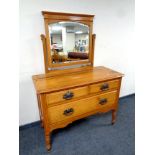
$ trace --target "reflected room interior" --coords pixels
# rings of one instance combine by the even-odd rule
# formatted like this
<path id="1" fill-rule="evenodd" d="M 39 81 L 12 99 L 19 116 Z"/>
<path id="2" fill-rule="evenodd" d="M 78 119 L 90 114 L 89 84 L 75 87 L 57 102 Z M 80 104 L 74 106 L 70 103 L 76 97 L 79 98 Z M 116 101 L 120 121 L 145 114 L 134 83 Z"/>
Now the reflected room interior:
<path id="1" fill-rule="evenodd" d="M 52 63 L 66 63 L 76 61 L 80 61 L 89 59 L 89 27 L 86 25 L 81 23 L 75 22 L 69 22 L 65 21 L 67 22 L 63 22 L 51 23 L 49 26 L 50 42 L 50 46 L 52 61 Z"/>

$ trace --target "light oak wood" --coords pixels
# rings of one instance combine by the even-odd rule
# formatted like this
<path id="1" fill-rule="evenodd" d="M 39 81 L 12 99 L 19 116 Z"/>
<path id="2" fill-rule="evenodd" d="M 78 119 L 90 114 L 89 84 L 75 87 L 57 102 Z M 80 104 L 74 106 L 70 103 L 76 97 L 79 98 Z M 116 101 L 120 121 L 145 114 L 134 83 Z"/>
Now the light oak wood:
<path id="1" fill-rule="evenodd" d="M 39 95 L 42 109 L 43 117 L 43 121 L 44 129 L 45 137 L 46 149 L 49 150 L 51 149 L 51 143 L 50 134 L 52 131 L 52 127 L 51 127 L 48 125 L 49 123 L 47 105 L 45 104 L 46 102 L 46 98 L 45 94 L 41 94 Z"/>
<path id="2" fill-rule="evenodd" d="M 107 68 L 103 67 L 95 67 L 88 70 L 87 70 L 80 72 L 80 71 L 76 73 L 77 72 L 75 72 L 68 74 L 64 74 L 63 77 L 58 75 L 59 76 L 47 76 L 45 79 L 43 75 L 37 76 L 33 76 L 33 78 L 35 85 L 37 93 L 43 93 L 51 91 L 51 92 L 63 90 L 70 89 L 77 87 L 79 87 L 101 82 L 109 80 L 117 79 L 123 76 L 122 75 L 122 74 Z"/>
<path id="3" fill-rule="evenodd" d="M 58 103 L 56 102 L 68 101 L 62 97 L 64 97 L 64 96 L 67 92 L 71 92 L 73 93 L 73 97 L 70 99 L 68 100 L 70 101 L 74 99 L 94 93 L 101 92 L 106 92 L 110 90 L 116 89 L 118 88 L 120 84 L 120 80 L 112 80 L 114 81 L 100 82 L 102 83 L 93 84 L 91 85 L 78 88 L 70 89 L 62 91 L 51 93 L 50 93 L 46 95 L 47 103 L 48 104 L 50 105 L 54 103 L 54 105 Z M 102 85 L 105 85 L 103 84 L 108 84 L 108 89 L 102 90 L 101 89 Z"/>
<path id="4" fill-rule="evenodd" d="M 95 46 L 96 34 L 93 34 L 92 37 L 92 46 L 91 59 L 91 63 L 93 67 L 94 65 L 94 54 Z"/>
<path id="5" fill-rule="evenodd" d="M 105 92 L 109 90 L 111 90 L 115 88 L 117 89 L 118 88 L 120 84 L 120 80 L 113 80 L 111 81 L 103 82 L 96 84 L 94 84 L 90 85 L 90 93 L 101 92 Z M 101 87 L 105 84 L 109 85 L 108 86 L 108 88 L 106 89 L 101 90 Z"/>
<path id="6" fill-rule="evenodd" d="M 113 91 L 111 92 L 102 94 L 86 98 L 84 98 L 80 100 L 75 101 L 60 105 L 49 107 L 51 108 L 48 108 L 49 121 L 51 124 L 54 123 L 61 121 L 67 120 L 68 118 L 73 117 L 80 115 L 84 113 L 87 113 L 94 110 L 101 108 L 105 108 L 106 106 L 110 106 L 112 103 L 113 105 L 116 98 L 117 91 Z M 73 113 L 66 116 L 65 114 L 64 116 L 64 111 L 70 108 L 73 108 L 74 112 Z M 107 102 L 103 105 L 99 104 L 99 103 L 101 99 L 107 99 Z"/>
<path id="7" fill-rule="evenodd" d="M 40 119 L 41 123 L 41 127 L 45 126 L 43 124 L 43 116 L 42 107 L 40 106 L 42 106 L 40 101 L 40 97 L 37 93 L 37 98 L 39 111 Z"/>
<path id="8" fill-rule="evenodd" d="M 101 108 L 85 113 L 84 113 L 80 115 L 73 117 L 68 118 L 67 121 L 57 122 L 58 123 L 49 124 L 50 128 L 51 128 L 51 132 L 55 129 L 66 127 L 67 125 L 75 121 L 76 120 L 82 119 L 83 118 L 88 117 L 95 114 L 105 113 L 110 111 L 113 112 L 113 111 L 117 112 L 118 107 L 116 103 L 115 104 L 107 106 L 103 107 L 105 108 Z M 116 121 L 116 114 L 114 118 Z M 113 126 L 114 123 L 111 122 Z M 113 121 L 113 116 L 112 119 Z"/>
<path id="9" fill-rule="evenodd" d="M 77 18 L 84 17 L 88 17 L 90 18 L 87 18 L 92 20 L 94 16 L 95 15 L 85 14 L 71 13 L 60 12 L 56 12 L 42 11 L 42 13 L 45 17 L 45 15 L 50 16 L 58 16 L 59 19 L 61 16 L 66 16 L 66 19 L 67 17 L 70 21 L 70 16 L 75 17 L 79 17 Z"/>
<path id="10" fill-rule="evenodd" d="M 87 86 L 78 88 L 72 89 L 70 89 L 63 91 L 52 93 L 46 95 L 47 103 L 48 104 L 54 103 L 57 102 L 65 101 L 67 100 L 62 97 L 68 92 L 72 92 L 73 94 L 73 95 L 72 99 L 83 96 L 88 95 L 89 91 Z"/>
<path id="11" fill-rule="evenodd" d="M 80 68 L 65 72 L 56 72 L 52 75 L 51 73 L 33 76 L 33 80 L 40 103 L 39 109 L 42 115 L 41 119 L 44 125 L 46 144 L 46 148 L 49 150 L 51 147 L 50 133 L 55 129 L 63 127 L 76 120 L 83 118 L 99 112 L 103 112 L 112 111 L 112 124 L 114 124 L 116 120 L 116 114 L 118 107 L 118 102 L 120 89 L 121 81 L 123 74 L 117 72 L 112 70 L 105 67 L 89 67 L 85 69 Z M 69 91 L 74 92 L 74 96 L 72 99 L 68 100 L 63 99 L 64 94 Z M 74 109 L 73 115 L 67 116 L 63 115 L 63 112 L 70 108 Z M 104 105 L 99 105 L 99 101 L 107 96 L 108 102 Z M 108 84 L 108 89 L 104 90 L 99 90 L 103 84 Z M 77 70 L 77 72 L 74 71 Z"/>
<path id="12" fill-rule="evenodd" d="M 42 39 L 44 55 L 44 59 L 46 59 L 45 68 L 45 72 L 47 73 L 52 71 L 48 69 L 56 68 L 54 69 L 60 69 L 60 67 L 65 66 L 71 66 L 81 64 L 81 65 L 85 64 L 93 66 L 94 58 L 95 35 L 92 34 L 93 30 L 93 21 L 94 15 L 80 14 L 62 13 L 58 12 L 54 12 L 42 11 L 42 14 L 44 18 L 45 33 L 46 35 L 43 39 L 43 35 L 42 34 Z M 59 22 L 61 21 L 69 21 L 82 23 L 86 25 L 88 25 L 89 29 L 89 59 L 87 60 L 82 60 L 73 62 L 65 63 L 52 63 L 53 57 L 52 59 L 50 45 L 50 40 L 49 35 L 50 37 L 48 25 L 54 23 Z"/>
<path id="13" fill-rule="evenodd" d="M 47 46 L 46 39 L 45 35 L 41 34 L 41 37 L 40 35 L 42 42 L 44 54 L 44 62 L 45 72 L 48 73 L 49 72 L 48 67 L 47 54 L 46 50 L 47 52 Z"/>
<path id="14" fill-rule="evenodd" d="M 51 149 L 51 134 L 53 130 L 64 127 L 76 120 L 93 115 L 93 114 L 106 112 L 111 111 L 112 113 L 112 119 L 111 123 L 113 124 L 116 122 L 116 118 L 118 107 L 118 103 L 121 84 L 121 80 L 123 76 L 123 74 L 102 66 L 97 67 L 93 67 L 94 61 L 94 55 L 95 41 L 96 35 L 92 33 L 93 21 L 94 15 L 76 14 L 65 13 L 49 12 L 43 11 L 42 13 L 44 17 L 45 25 L 45 31 L 46 35 L 41 35 L 43 46 L 44 54 L 45 74 L 35 75 L 32 77 L 36 91 L 38 102 L 38 106 L 40 117 L 42 127 L 44 127 L 44 131 L 46 147 L 47 151 Z M 89 56 L 89 60 L 84 61 L 80 61 L 76 63 L 66 64 L 69 65 L 78 64 L 82 64 L 82 66 L 74 68 L 68 68 L 64 69 L 64 63 L 59 65 L 55 64 L 56 65 L 51 64 L 52 59 L 50 54 L 49 43 L 50 43 L 49 39 L 48 24 L 57 21 L 77 21 L 88 25 L 90 29 L 89 44 L 90 42 L 89 49 L 90 49 Z"/>
<path id="15" fill-rule="evenodd" d="M 112 125 L 115 123 L 116 119 L 116 110 L 112 110 Z"/>

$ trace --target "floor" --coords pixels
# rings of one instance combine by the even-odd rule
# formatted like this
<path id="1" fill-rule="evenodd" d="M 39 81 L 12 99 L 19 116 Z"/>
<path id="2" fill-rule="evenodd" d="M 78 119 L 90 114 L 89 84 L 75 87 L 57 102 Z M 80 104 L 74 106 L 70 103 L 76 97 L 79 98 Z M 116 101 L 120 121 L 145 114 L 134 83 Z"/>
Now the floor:
<path id="1" fill-rule="evenodd" d="M 42 128 L 41 128 L 39 124 L 25 129 L 21 129 L 19 133 L 20 134 L 19 141 L 20 147 L 19 154 L 22 155 L 134 155 L 135 153 L 135 95 L 131 95 L 124 98 L 119 99 L 119 110 L 117 114 L 117 120 L 115 124 L 111 126 L 111 113 L 99 114 L 83 119 L 77 121 L 73 123 L 62 129 L 57 130 L 53 131 L 51 138 L 52 142 L 52 150 L 48 153 L 45 148 L 44 132 Z"/>

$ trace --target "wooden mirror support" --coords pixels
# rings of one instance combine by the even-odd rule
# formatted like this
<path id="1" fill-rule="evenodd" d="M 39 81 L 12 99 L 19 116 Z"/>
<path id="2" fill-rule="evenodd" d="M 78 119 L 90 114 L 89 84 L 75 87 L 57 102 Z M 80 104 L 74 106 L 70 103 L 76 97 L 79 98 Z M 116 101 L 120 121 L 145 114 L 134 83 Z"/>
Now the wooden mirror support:
<path id="1" fill-rule="evenodd" d="M 93 21 L 94 15 L 80 14 L 63 13 L 53 12 L 42 11 L 42 15 L 44 16 L 45 29 L 45 33 L 46 35 L 41 34 L 41 38 L 43 46 L 44 55 L 44 59 L 45 71 L 47 73 L 51 72 L 53 70 L 60 70 L 67 66 L 68 69 L 74 66 L 93 66 L 94 60 L 94 52 L 95 38 L 95 34 L 92 34 L 93 28 Z M 52 23 L 58 22 L 62 22 L 60 21 L 68 21 L 81 23 L 89 26 L 89 55 L 88 60 L 77 61 L 73 62 L 56 64 L 52 64 L 52 59 L 50 45 L 50 38 L 49 29 L 48 25 Z"/>
<path id="2" fill-rule="evenodd" d="M 42 13 L 44 17 L 46 35 L 41 34 L 41 39 L 42 41 L 44 54 L 45 74 L 35 75 L 32 77 L 36 91 L 38 101 L 38 105 L 40 117 L 41 125 L 44 129 L 45 137 L 45 141 L 47 150 L 51 150 L 51 132 L 56 129 L 64 127 L 76 120 L 93 115 L 98 113 L 111 111 L 112 115 L 111 123 L 114 124 L 116 120 L 116 115 L 118 108 L 118 104 L 121 82 L 123 74 L 102 66 L 98 67 L 93 67 L 94 61 L 94 55 L 95 41 L 96 35 L 92 34 L 93 20 L 94 15 L 77 14 L 63 13 L 47 12 L 43 11 Z M 56 64 L 51 63 L 51 59 L 49 41 L 48 23 L 58 21 L 65 21 L 77 21 L 89 25 L 89 59 L 85 61 L 72 62 L 67 64 L 64 63 Z M 75 65 L 80 65 L 78 67 L 69 68 Z M 66 69 L 66 67 L 70 69 Z"/>

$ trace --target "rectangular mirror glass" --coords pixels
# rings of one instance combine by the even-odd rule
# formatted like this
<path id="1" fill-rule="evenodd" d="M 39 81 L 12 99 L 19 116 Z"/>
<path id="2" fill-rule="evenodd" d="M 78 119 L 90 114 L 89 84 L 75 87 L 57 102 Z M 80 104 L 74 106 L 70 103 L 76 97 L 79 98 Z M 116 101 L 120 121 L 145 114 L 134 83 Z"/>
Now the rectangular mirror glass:
<path id="1" fill-rule="evenodd" d="M 87 25 L 80 23 L 76 22 L 62 21 L 60 22 L 50 23 L 48 26 L 49 31 L 51 56 L 52 64 L 57 63 L 67 63 L 75 61 L 89 60 L 89 28 Z"/>

